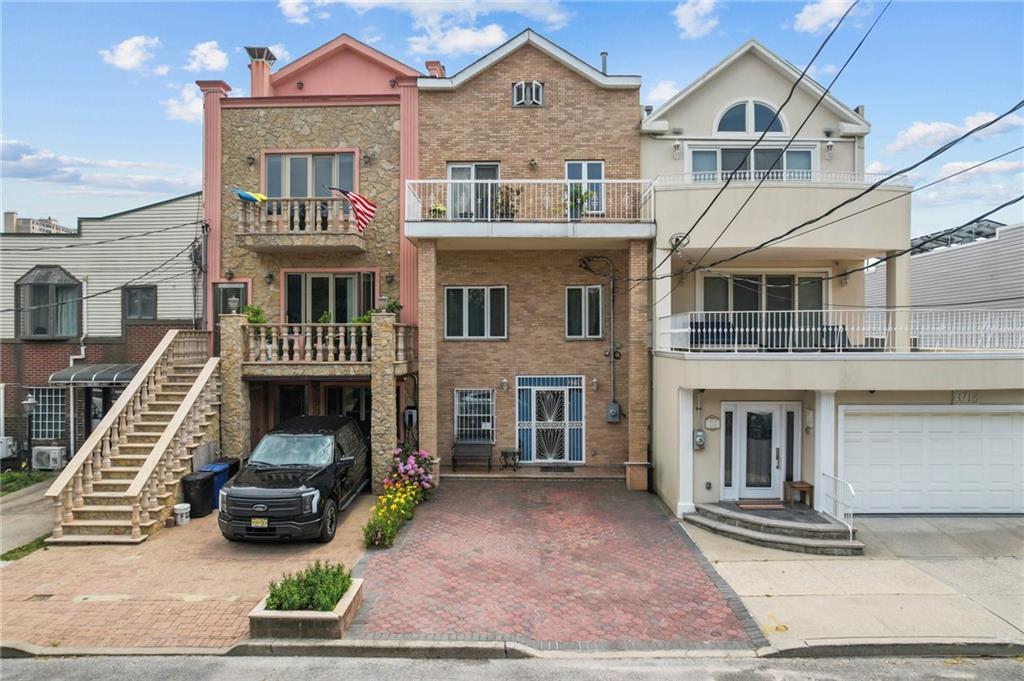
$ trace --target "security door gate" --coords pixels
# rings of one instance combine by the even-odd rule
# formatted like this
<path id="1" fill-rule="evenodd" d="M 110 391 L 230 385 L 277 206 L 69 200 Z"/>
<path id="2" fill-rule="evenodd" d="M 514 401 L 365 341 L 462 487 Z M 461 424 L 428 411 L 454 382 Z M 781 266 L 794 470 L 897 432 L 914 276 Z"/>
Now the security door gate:
<path id="1" fill-rule="evenodd" d="M 541 463 L 583 463 L 585 458 L 584 427 L 584 396 L 582 376 L 517 376 L 517 437 L 522 461 Z"/>

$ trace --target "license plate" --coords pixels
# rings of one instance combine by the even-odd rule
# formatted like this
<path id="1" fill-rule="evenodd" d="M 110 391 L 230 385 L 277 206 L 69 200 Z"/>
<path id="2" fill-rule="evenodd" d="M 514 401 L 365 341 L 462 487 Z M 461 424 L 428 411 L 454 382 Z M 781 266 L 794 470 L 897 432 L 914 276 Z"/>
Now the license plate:
<path id="1" fill-rule="evenodd" d="M 268 528 L 268 518 L 251 518 L 251 527 L 256 528 Z"/>

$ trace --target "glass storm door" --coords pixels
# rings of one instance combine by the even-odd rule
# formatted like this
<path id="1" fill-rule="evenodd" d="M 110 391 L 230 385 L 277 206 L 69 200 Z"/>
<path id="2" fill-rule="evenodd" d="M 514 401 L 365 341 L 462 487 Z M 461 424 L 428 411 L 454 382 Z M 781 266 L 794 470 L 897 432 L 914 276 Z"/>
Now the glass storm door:
<path id="1" fill-rule="evenodd" d="M 566 459 L 566 420 L 567 394 L 565 389 L 535 389 L 534 394 L 534 415 L 535 459 L 539 462 L 555 461 L 563 463 Z"/>
<path id="2" fill-rule="evenodd" d="M 782 467 L 781 469 L 782 421 L 781 407 L 776 405 L 754 406 L 742 406 L 738 408 L 739 441 L 741 454 L 739 463 L 740 481 L 740 498 L 781 498 Z"/>

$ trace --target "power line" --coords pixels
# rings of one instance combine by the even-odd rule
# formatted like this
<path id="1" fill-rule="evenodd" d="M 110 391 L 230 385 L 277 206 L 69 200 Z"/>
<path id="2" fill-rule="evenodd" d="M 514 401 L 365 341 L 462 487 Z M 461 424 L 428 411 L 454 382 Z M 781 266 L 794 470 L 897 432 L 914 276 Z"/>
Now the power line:
<path id="1" fill-rule="evenodd" d="M 743 159 L 737 166 L 738 167 L 749 160 L 754 148 L 764 140 L 772 126 L 778 120 L 782 110 L 792 98 L 798 86 L 845 19 L 859 2 L 859 0 L 854 0 L 823 40 L 809 61 L 791 87 L 785 99 L 776 111 L 773 117 L 765 127 L 765 129 L 751 147 L 747 149 Z M 654 267 L 654 273 L 669 259 L 683 241 L 691 234 L 731 183 L 734 174 L 730 173 L 721 187 L 680 240 L 673 244 L 668 254 Z M 633 288 L 639 284 L 634 284 Z"/>
<path id="2" fill-rule="evenodd" d="M 892 0 L 889 0 L 861 38 L 853 50 L 829 83 L 781 151 L 770 169 L 765 173 L 717 236 L 697 260 L 694 268 L 698 267 L 703 260 L 717 244 L 736 220 L 778 164 L 783 161 L 783 156 L 806 125 L 811 117 L 856 55 L 881 19 L 892 4 Z"/>
<path id="3" fill-rule="evenodd" d="M 59 250 L 100 245 L 143 237 L 150 235 L 164 232 L 183 227 L 202 224 L 202 220 L 192 221 L 139 233 L 135 234 L 122 235 L 122 236 L 104 240 L 74 243 L 57 246 L 34 247 L 30 248 L 5 248 L 1 250 L 4 252 L 35 252 Z"/>

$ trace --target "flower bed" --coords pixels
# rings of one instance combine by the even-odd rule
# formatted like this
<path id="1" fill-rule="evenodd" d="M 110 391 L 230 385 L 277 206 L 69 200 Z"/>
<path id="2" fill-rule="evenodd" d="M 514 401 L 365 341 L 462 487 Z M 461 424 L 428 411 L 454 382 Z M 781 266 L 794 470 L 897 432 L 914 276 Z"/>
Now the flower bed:
<path id="1" fill-rule="evenodd" d="M 435 482 L 431 467 L 436 463 L 429 453 L 423 450 L 409 450 L 402 448 L 396 448 L 394 454 L 394 461 L 391 470 L 382 482 L 384 493 L 380 495 L 371 512 L 371 517 L 363 529 L 365 545 L 369 547 L 391 547 L 403 524 L 413 517 L 416 506 L 425 499 L 428 491 L 433 487 Z"/>

